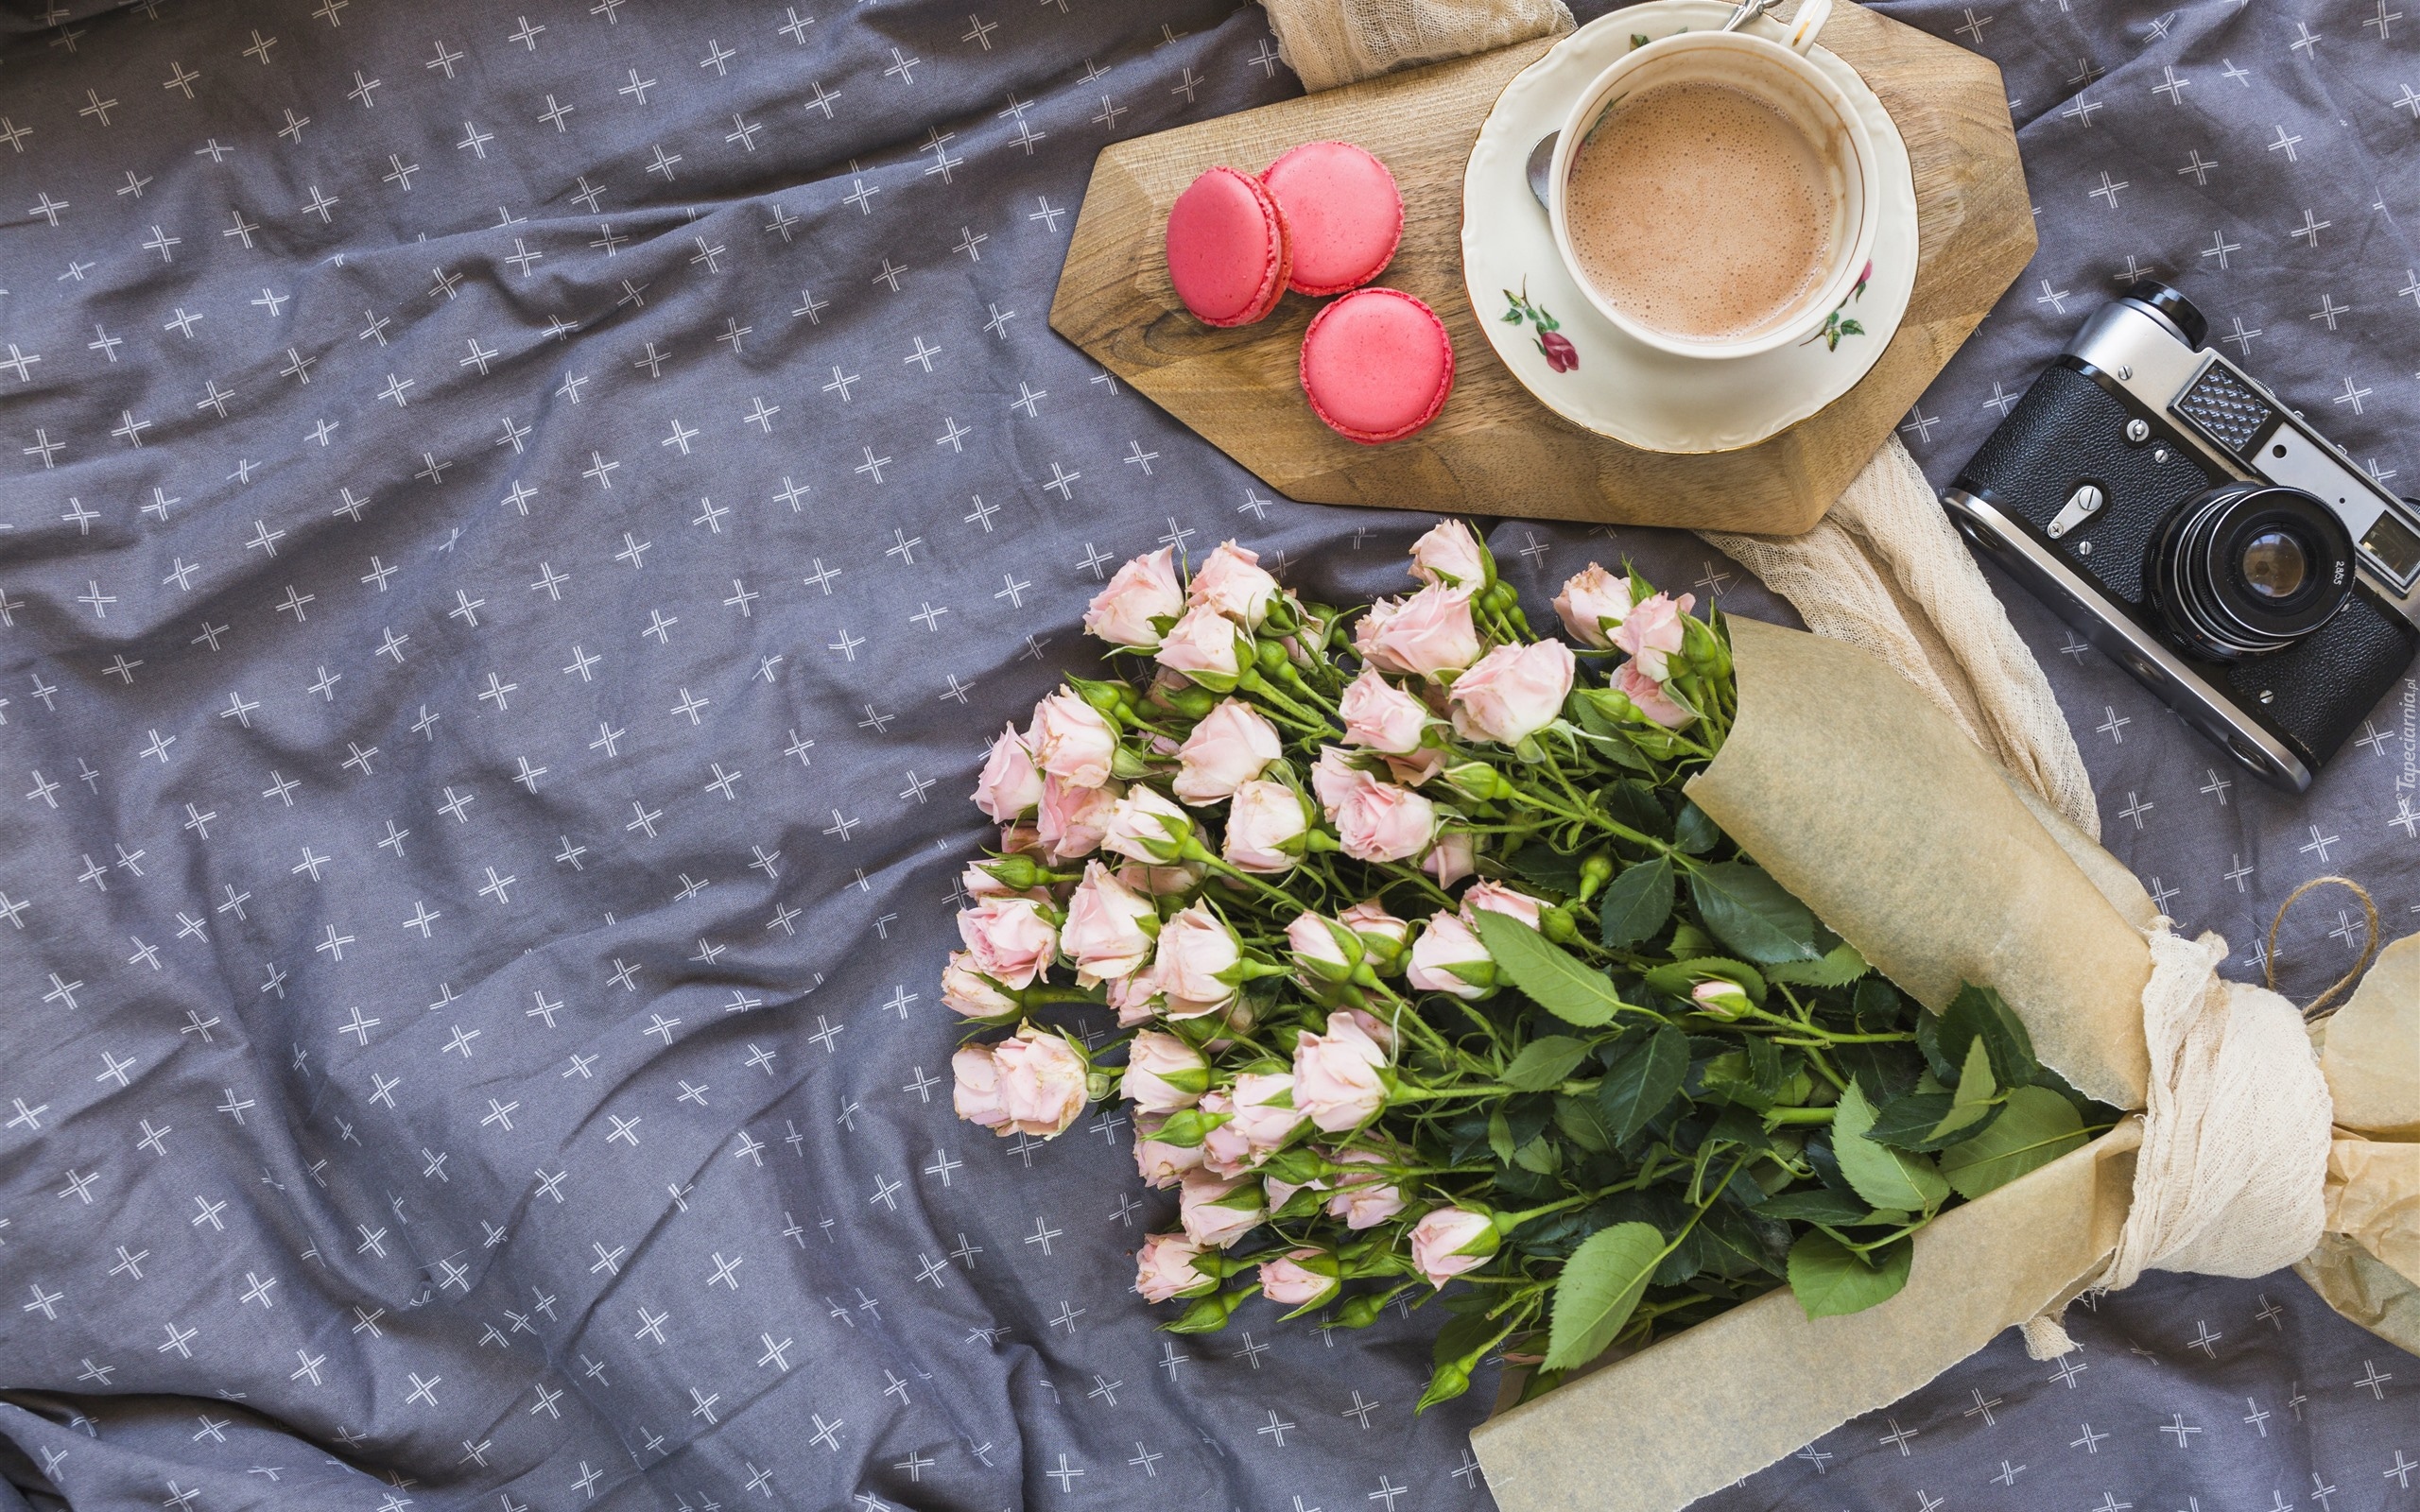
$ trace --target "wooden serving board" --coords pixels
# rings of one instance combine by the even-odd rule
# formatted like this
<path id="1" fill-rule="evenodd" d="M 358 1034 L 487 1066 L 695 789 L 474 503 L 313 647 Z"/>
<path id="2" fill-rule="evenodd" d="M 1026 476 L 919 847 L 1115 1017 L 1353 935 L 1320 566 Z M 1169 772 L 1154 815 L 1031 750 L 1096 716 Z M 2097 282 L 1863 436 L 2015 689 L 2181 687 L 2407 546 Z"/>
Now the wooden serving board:
<path id="1" fill-rule="evenodd" d="M 1051 326 L 1282 493 L 1310 502 L 1794 534 L 1813 525 L 2029 261 L 2036 236 L 1999 69 L 1987 60 L 1844 0 L 1824 32 L 1823 43 L 1858 70 L 1895 119 L 1911 159 L 1919 210 L 1919 267 L 1908 314 L 1875 369 L 1847 395 L 1807 420 L 1753 447 L 1709 455 L 1638 450 L 1564 421 L 1530 395 L 1494 355 L 1464 290 L 1460 253 L 1464 165 L 1479 128 L 1506 83 L 1551 44 L 1542 40 L 1118 143 L 1098 156 L 1049 315 Z M 1408 221 L 1398 255 L 1378 282 L 1420 296 L 1446 321 L 1459 363 L 1454 392 L 1436 422 L 1404 441 L 1363 447 L 1333 434 L 1312 415 L 1298 387 L 1299 344 L 1319 301 L 1289 293 L 1270 318 L 1239 329 L 1210 329 L 1184 310 L 1166 275 L 1163 229 L 1173 199 L 1202 170 L 1219 163 L 1255 171 L 1296 144 L 1326 137 L 1358 142 L 1389 163 L 1404 193 Z"/>

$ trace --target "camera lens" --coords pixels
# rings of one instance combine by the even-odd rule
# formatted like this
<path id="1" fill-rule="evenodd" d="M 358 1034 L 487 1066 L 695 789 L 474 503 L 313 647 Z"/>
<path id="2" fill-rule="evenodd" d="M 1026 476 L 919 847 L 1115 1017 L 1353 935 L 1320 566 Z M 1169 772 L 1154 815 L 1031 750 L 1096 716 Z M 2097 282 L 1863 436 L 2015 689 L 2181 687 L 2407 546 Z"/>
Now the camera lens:
<path id="1" fill-rule="evenodd" d="M 2213 490 L 2183 504 L 2160 525 L 2146 555 L 2150 593 L 2174 634 L 2189 648 L 2213 660 L 2233 661 L 2282 649 L 2326 623 L 2345 602 L 2352 579 L 2352 541 L 2341 522 L 2323 503 L 2303 490 L 2245 482 Z"/>

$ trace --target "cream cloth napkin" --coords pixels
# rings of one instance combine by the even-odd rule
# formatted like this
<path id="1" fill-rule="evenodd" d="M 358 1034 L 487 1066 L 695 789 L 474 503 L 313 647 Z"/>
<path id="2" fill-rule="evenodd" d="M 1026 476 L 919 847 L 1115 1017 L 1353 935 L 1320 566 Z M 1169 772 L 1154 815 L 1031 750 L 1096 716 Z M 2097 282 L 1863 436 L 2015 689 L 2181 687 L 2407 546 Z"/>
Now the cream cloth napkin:
<path id="1" fill-rule="evenodd" d="M 1794 538 L 1704 533 L 1798 610 L 1811 630 L 1870 649 L 1921 689 L 2022 784 L 2090 836 L 2100 834 L 2097 805 L 2077 746 L 2036 660 L 2020 638 L 1910 456 L 1892 436 L 1813 530 Z M 1401 67 L 1475 53 L 1571 29 L 1573 22 L 1562 0 L 1263 0 L 1283 58 L 1314 93 Z"/>

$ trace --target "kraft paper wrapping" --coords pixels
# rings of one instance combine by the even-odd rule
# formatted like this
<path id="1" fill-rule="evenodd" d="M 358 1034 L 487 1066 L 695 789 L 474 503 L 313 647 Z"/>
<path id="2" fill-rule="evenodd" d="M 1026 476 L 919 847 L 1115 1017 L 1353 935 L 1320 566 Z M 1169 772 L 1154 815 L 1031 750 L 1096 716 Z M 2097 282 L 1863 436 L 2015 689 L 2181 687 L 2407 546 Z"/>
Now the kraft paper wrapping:
<path id="1" fill-rule="evenodd" d="M 1732 620 L 1740 712 L 1721 754 L 1687 789 L 1730 835 L 1904 989 L 1938 1010 L 1965 980 L 1994 986 L 2026 1022 L 2041 1058 L 2094 1098 L 2140 1108 L 2149 1070 L 2139 997 L 2152 969 L 2143 933 L 2156 913 L 2138 884 L 2113 857 L 2014 788 L 1969 740 L 1886 665 L 1852 646 L 1753 621 Z M 1900 1295 L 1863 1314 L 1810 1321 L 1783 1288 L 1497 1417 L 1472 1435 L 1502 1512 L 1669 1512 L 1773 1462 L 1853 1417 L 1907 1396 L 2014 1325 L 2072 1297 L 2109 1258 L 2130 1204 L 2139 1124 L 2131 1119 L 2084 1147 L 1937 1220 L 1917 1234 L 1910 1280 Z M 2333 1306 L 2392 1340 L 2420 1340 L 2420 1145 L 2391 1143 L 2420 1136 L 2420 942 L 2394 946 L 2325 1032 L 2322 1066 L 2342 1083 L 2330 1186 L 2330 1239 L 2302 1270 Z"/>

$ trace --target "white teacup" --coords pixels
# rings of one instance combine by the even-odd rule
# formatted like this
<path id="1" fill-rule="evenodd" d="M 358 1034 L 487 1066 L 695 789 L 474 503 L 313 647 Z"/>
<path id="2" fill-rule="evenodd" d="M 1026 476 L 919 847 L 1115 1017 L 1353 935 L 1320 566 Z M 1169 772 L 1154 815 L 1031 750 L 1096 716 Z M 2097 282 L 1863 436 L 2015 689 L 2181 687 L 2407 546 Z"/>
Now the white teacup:
<path id="1" fill-rule="evenodd" d="M 1763 352 L 1807 339 L 1824 328 L 1826 317 L 1848 298 L 1871 260 L 1879 199 L 1873 187 L 1877 167 L 1873 141 L 1855 106 L 1838 85 L 1804 57 L 1830 13 L 1830 0 L 1804 0 L 1786 30 L 1787 44 L 1739 32 L 1679 32 L 1636 48 L 1606 68 L 1582 94 L 1563 126 L 1550 168 L 1548 210 L 1556 246 L 1579 288 L 1609 321 L 1643 345 L 1682 356 L 1728 359 Z M 1720 83 L 1770 106 L 1805 135 L 1831 189 L 1833 217 L 1820 272 L 1789 312 L 1735 338 L 1699 339 L 1646 324 L 1612 301 L 1587 276 L 1572 244 L 1565 212 L 1572 164 L 1590 134 L 1625 97 L 1649 89 L 1692 82 Z"/>

